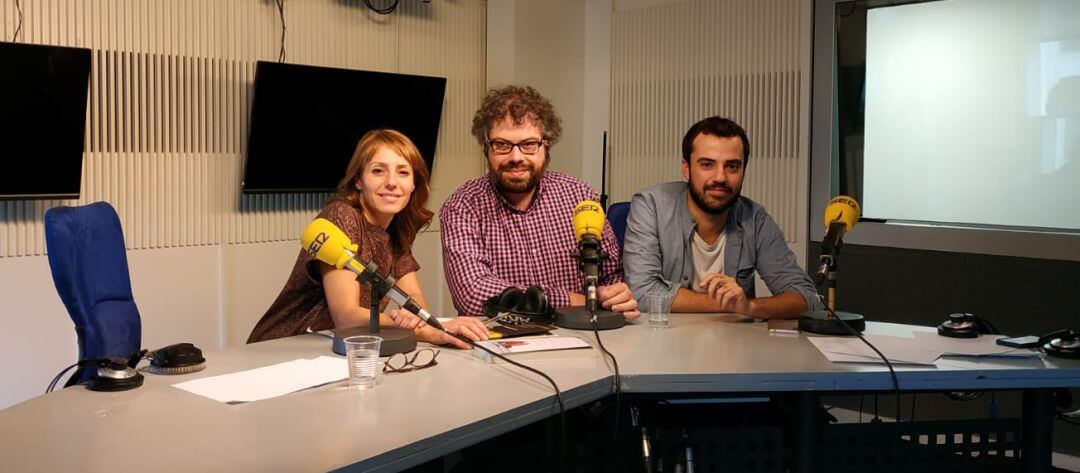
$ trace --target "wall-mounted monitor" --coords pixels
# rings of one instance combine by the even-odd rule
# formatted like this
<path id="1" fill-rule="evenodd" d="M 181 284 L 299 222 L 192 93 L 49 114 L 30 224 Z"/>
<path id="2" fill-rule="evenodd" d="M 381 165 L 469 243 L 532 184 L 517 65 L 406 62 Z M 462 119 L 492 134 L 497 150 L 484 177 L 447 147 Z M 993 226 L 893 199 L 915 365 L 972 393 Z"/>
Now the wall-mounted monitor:
<path id="1" fill-rule="evenodd" d="M 0 199 L 79 198 L 80 190 L 86 121 L 87 96 L 91 64 L 90 49 L 0 42 L 0 160 L 3 164 L 0 173 Z"/>
<path id="2" fill-rule="evenodd" d="M 364 133 L 375 128 L 391 128 L 402 132 L 414 142 L 431 170 L 433 164 L 442 111 L 446 82 L 444 78 L 267 62 L 259 62 L 257 66 L 243 185 L 244 193 L 333 192 L 344 173 L 357 143 Z"/>

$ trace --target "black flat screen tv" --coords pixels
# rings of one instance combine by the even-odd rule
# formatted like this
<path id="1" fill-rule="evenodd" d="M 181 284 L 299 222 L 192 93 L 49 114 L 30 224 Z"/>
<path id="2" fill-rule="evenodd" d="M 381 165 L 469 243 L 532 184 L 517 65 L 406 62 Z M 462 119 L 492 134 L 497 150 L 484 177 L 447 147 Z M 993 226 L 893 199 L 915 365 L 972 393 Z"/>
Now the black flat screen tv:
<path id="1" fill-rule="evenodd" d="M 365 132 L 378 128 L 392 128 L 408 136 L 416 145 L 431 170 L 433 163 L 446 84 L 445 78 L 320 67 L 259 61 L 257 65 L 243 184 L 243 193 L 307 193 L 333 192 L 343 175 L 357 143 Z"/>
<path id="2" fill-rule="evenodd" d="M 91 63 L 90 49 L 0 42 L 0 160 L 3 164 L 0 173 L 0 199 L 9 200 L 24 199 L 79 198 L 80 190 L 86 120 L 87 97 Z"/>

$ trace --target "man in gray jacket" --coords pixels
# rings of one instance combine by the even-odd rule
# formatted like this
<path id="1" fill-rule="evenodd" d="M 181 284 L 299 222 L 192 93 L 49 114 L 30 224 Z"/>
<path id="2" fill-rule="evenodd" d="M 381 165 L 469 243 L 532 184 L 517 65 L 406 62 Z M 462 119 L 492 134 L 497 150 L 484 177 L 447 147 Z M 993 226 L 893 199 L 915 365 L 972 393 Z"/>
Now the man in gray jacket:
<path id="1" fill-rule="evenodd" d="M 749 143 L 744 128 L 727 118 L 709 117 L 693 125 L 685 135 L 682 144 L 682 172 L 687 182 L 669 182 L 646 189 L 633 196 L 625 233 L 624 273 L 634 296 L 640 301 L 648 293 L 663 293 L 671 312 L 713 312 L 736 313 L 759 318 L 792 318 L 809 309 L 823 309 L 812 281 L 796 262 L 779 227 L 760 204 L 740 195 L 749 155 Z M 762 277 L 773 296 L 755 298 L 754 272 Z"/>

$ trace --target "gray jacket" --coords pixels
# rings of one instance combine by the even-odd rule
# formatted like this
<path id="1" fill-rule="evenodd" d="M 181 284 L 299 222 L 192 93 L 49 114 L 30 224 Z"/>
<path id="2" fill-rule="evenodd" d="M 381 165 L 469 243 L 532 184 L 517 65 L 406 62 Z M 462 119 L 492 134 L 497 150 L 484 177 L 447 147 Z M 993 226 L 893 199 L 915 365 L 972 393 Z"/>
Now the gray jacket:
<path id="1" fill-rule="evenodd" d="M 690 242 L 696 223 L 691 217 L 687 204 L 688 189 L 686 182 L 669 182 L 646 189 L 633 196 L 628 217 L 623 254 L 624 272 L 628 284 L 636 299 L 641 300 L 647 293 L 667 293 L 666 304 L 669 308 L 680 287 L 689 287 L 693 277 L 693 262 Z M 725 228 L 726 242 L 724 271 L 726 275 L 734 277 L 748 298 L 755 297 L 755 270 L 772 293 L 795 292 L 804 298 L 810 310 L 823 310 L 824 306 L 817 297 L 817 292 L 809 276 L 799 267 L 778 226 L 762 206 L 745 197 L 740 197 L 731 208 Z"/>

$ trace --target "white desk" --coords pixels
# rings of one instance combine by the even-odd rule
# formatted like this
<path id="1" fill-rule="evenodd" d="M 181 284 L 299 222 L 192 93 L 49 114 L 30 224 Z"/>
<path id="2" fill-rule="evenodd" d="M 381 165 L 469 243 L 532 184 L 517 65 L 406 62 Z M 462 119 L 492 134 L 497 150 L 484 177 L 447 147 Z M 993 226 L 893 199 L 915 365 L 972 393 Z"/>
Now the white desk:
<path id="1" fill-rule="evenodd" d="M 342 468 L 369 471 L 398 471 L 556 414 L 553 391 L 545 380 L 506 364 L 487 364 L 467 352 L 443 349 L 436 367 L 410 373 L 381 376 L 374 391 L 347 391 L 340 384 L 319 387 L 273 399 L 240 405 L 226 405 L 170 387 L 172 383 L 331 353 L 329 339 L 308 335 L 206 353 L 209 368 L 196 374 L 167 377 L 148 374 L 143 388 L 121 393 L 94 393 L 79 387 L 61 390 L 0 411 L 0 471 L 324 471 Z M 601 333 L 605 344 L 619 359 L 624 393 L 809 393 L 813 396 L 840 391 L 889 391 L 892 383 L 884 366 L 831 364 L 802 336 L 770 336 L 763 324 L 731 324 L 717 321 L 717 316 L 674 315 L 670 329 L 655 330 L 641 324 Z M 970 368 L 900 369 L 902 390 L 998 389 L 1080 387 L 1080 361 L 1044 360 L 971 363 Z M 551 375 L 561 387 L 568 408 L 611 395 L 612 371 L 601 356 L 568 362 L 548 361 L 529 363 Z M 910 330 L 901 326 L 870 323 L 870 331 Z M 592 342 L 592 332 L 570 332 Z"/>

